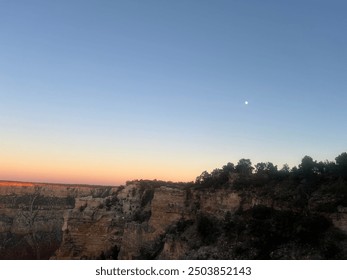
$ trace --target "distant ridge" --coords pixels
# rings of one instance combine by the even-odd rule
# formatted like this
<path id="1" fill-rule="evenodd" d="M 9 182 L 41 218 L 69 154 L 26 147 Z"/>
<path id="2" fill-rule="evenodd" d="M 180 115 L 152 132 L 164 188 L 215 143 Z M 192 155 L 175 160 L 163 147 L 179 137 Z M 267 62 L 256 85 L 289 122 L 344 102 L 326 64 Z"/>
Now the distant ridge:
<path id="1" fill-rule="evenodd" d="M 39 182 L 30 182 L 20 181 L 4 180 L 0 180 L 0 187 L 9 187 L 7 186 L 16 187 L 27 187 L 42 186 L 42 187 L 46 186 L 65 187 L 78 187 L 76 188 L 82 187 L 86 187 L 90 188 L 93 187 L 97 188 L 104 187 L 119 187 L 115 185 L 101 185 L 83 184 L 79 184 L 59 183 Z"/>

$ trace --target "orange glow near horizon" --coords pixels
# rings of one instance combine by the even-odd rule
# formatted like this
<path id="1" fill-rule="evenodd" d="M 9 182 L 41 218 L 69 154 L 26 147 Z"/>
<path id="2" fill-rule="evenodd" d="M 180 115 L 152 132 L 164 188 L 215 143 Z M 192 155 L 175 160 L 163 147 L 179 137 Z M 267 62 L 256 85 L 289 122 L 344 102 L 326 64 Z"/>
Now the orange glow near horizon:
<path id="1" fill-rule="evenodd" d="M 124 161 L 117 163 L 104 162 L 102 165 L 101 160 L 88 161 L 78 160 L 58 160 L 47 162 L 37 158 L 28 158 L 21 160 L 9 159 L 3 158 L 0 162 L 0 180 L 8 180 L 30 182 L 63 183 L 101 185 L 119 185 L 124 184 L 127 180 L 144 179 L 154 179 L 177 182 L 179 181 L 186 182 L 194 180 L 196 176 L 196 172 L 201 172 L 201 170 L 197 171 L 189 169 L 185 166 L 173 163 L 169 164 L 159 164 L 154 161 L 150 162 L 138 161 Z"/>
<path id="2" fill-rule="evenodd" d="M 121 175 L 99 174 L 101 173 L 94 174 L 82 173 L 78 174 L 66 173 L 61 172 L 61 174 L 50 172 L 36 172 L 11 170 L 1 170 L 0 175 L 0 180 L 31 182 L 74 184 L 104 185 L 113 185 L 115 186 L 125 184 L 124 182 L 139 179 L 149 179 L 151 180 L 156 179 L 165 181 L 182 182 L 187 182 L 195 180 L 191 177 L 184 177 L 182 176 L 178 177 L 170 176 L 170 174 L 157 175 L 151 174 L 143 175 L 139 173 L 134 173 L 128 176 L 120 174 Z"/>
<path id="3" fill-rule="evenodd" d="M 158 150 L 158 146 L 153 145 L 137 146 L 133 145 L 129 147 L 120 144 L 115 146 L 97 145 L 92 141 L 80 142 L 73 140 L 69 137 L 62 137 L 55 139 L 47 139 L 39 134 L 33 134 L 23 135 L 15 133 L 12 135 L 8 134 L 4 136 L 2 146 L 4 151 L 0 159 L 0 180 L 8 180 L 33 182 L 109 185 L 117 185 L 124 184 L 127 180 L 144 179 L 155 179 L 167 181 L 182 182 L 192 181 L 204 170 L 210 166 L 206 165 L 208 158 L 197 157 L 193 152 L 184 150 L 179 153 L 172 152 L 169 148 Z"/>
<path id="4" fill-rule="evenodd" d="M 74 136 L 61 134 L 58 138 L 53 135 L 46 136 L 42 133 L 25 134 L 15 133 L 3 135 L 2 142 L 3 153 L 0 158 L 0 180 L 31 182 L 101 185 L 111 185 L 115 186 L 124 184 L 128 180 L 144 179 L 180 182 L 188 182 L 192 181 L 205 170 L 209 171 L 221 167 L 229 161 L 236 163 L 243 156 L 233 155 L 234 159 L 228 156 L 232 153 L 224 149 L 219 150 L 213 145 L 208 149 L 203 146 L 185 146 L 178 141 L 171 142 L 165 138 L 160 143 L 155 139 L 143 139 L 139 137 L 130 137 L 126 140 L 108 139 L 103 142 L 99 143 L 94 135 L 88 138 L 78 139 Z"/>

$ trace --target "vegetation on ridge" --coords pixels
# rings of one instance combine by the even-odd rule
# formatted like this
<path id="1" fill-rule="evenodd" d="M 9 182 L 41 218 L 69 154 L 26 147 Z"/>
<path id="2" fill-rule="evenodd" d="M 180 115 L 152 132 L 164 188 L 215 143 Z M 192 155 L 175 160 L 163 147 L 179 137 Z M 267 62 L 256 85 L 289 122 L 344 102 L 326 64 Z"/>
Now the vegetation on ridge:
<path id="1" fill-rule="evenodd" d="M 244 179 L 252 179 L 251 182 L 262 183 L 267 180 L 282 180 L 290 177 L 297 180 L 301 179 L 322 181 L 326 180 L 347 179 L 347 153 L 345 152 L 335 158 L 335 162 L 326 161 L 324 162 L 320 161 L 320 162 L 315 161 L 309 156 L 305 156 L 298 167 L 293 167 L 291 170 L 286 163 L 279 171 L 277 166 L 270 162 L 260 162 L 253 166 L 250 159 L 240 159 L 236 166 L 232 163 L 228 163 L 221 168 L 216 168 L 210 173 L 205 171 L 196 178 L 195 184 L 202 186 L 220 186 L 224 184 L 228 184 L 233 179 L 233 174 L 237 174 Z"/>
<path id="2" fill-rule="evenodd" d="M 174 236 L 175 240 L 180 240 L 189 247 L 187 258 L 221 259 L 346 259 L 347 255 L 346 242 L 346 234 L 332 224 L 331 215 L 340 215 L 341 209 L 347 208 L 347 153 L 345 152 L 335 158 L 334 162 L 318 162 L 309 156 L 304 156 L 298 167 L 291 168 L 286 164 L 280 169 L 271 162 L 262 162 L 252 165 L 251 159 L 240 159 L 236 165 L 228 163 L 221 168 L 217 168 L 210 172 L 205 171 L 197 177 L 194 183 L 184 185 L 192 187 L 196 190 L 212 192 L 223 189 L 235 190 L 246 202 L 250 196 L 259 200 L 255 205 L 246 208 L 242 207 L 234 213 L 229 212 L 221 219 L 197 209 L 196 219 L 190 220 L 183 220 L 169 230 L 167 234 Z M 172 182 L 141 180 L 136 182 L 143 187 L 156 185 L 177 186 L 183 186 Z M 156 254 L 149 258 L 157 258 Z M 189 193 L 191 188 L 186 188 Z"/>

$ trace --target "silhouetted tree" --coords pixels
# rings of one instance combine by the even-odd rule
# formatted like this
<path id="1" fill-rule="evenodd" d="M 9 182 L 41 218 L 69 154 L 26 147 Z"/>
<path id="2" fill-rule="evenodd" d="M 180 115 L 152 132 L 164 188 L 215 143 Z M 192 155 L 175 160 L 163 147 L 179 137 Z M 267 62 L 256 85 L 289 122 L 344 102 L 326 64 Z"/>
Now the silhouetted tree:
<path id="1" fill-rule="evenodd" d="M 229 162 L 227 164 L 222 167 L 221 180 L 226 183 L 228 182 L 231 175 L 236 171 L 235 168 L 234 164 Z"/>
<path id="2" fill-rule="evenodd" d="M 223 171 L 224 170 L 216 168 L 218 169 L 214 169 L 211 174 L 211 184 L 217 186 L 223 185 L 228 179 L 227 177 L 223 176 Z"/>
<path id="3" fill-rule="evenodd" d="M 217 178 L 221 175 L 222 171 L 222 170 L 217 168 L 215 169 L 211 172 L 211 177 L 213 178 Z"/>
<path id="4" fill-rule="evenodd" d="M 253 169 L 252 164 L 250 159 L 240 159 L 236 167 L 236 170 L 239 174 L 244 175 L 251 175 L 254 168 Z"/>
<path id="5" fill-rule="evenodd" d="M 324 166 L 326 174 L 327 175 L 334 177 L 336 177 L 338 172 L 337 171 L 337 164 L 336 166 L 335 162 L 329 161 L 328 160 L 324 162 Z"/>
<path id="6" fill-rule="evenodd" d="M 284 164 L 281 170 L 280 171 L 285 174 L 289 174 L 290 172 L 290 168 L 288 164 Z"/>
<path id="7" fill-rule="evenodd" d="M 315 167 L 317 171 L 318 174 L 321 175 L 325 175 L 326 173 L 326 167 L 324 162 L 320 161 L 321 162 L 316 163 L 316 167 Z"/>
<path id="8" fill-rule="evenodd" d="M 347 178 L 347 155 L 346 151 L 335 158 L 337 166 L 337 170 L 338 170 L 340 176 L 344 178 Z"/>
<path id="9" fill-rule="evenodd" d="M 302 160 L 300 165 L 299 166 L 300 169 L 305 177 L 309 176 L 313 174 L 316 166 L 316 162 L 314 161 L 313 161 L 312 157 L 306 155 Z"/>
<path id="10" fill-rule="evenodd" d="M 212 175 L 207 172 L 208 171 L 203 171 L 202 174 L 197 177 L 195 183 L 200 185 L 204 185 L 208 184 L 212 177 L 210 176 Z"/>
<path id="11" fill-rule="evenodd" d="M 287 177 L 291 174 L 291 170 L 288 164 L 284 164 L 281 169 L 276 172 L 276 178 L 281 180 Z"/>
<path id="12" fill-rule="evenodd" d="M 235 167 L 233 163 L 228 162 L 227 164 L 222 167 L 223 172 L 227 173 L 231 173 L 235 172 Z"/>
<path id="13" fill-rule="evenodd" d="M 272 164 L 274 163 L 268 162 L 266 163 L 262 162 L 255 165 L 256 173 L 259 174 L 265 174 L 271 176 L 269 177 L 273 177 L 278 171 L 277 168 L 278 167 Z"/>
<path id="14" fill-rule="evenodd" d="M 267 161 L 266 167 L 266 171 L 269 175 L 273 175 L 277 173 L 278 171 L 277 165 L 272 164 L 274 163 L 268 162 Z"/>
<path id="15" fill-rule="evenodd" d="M 257 174 L 264 172 L 266 168 L 266 163 L 262 162 L 258 163 L 255 165 L 255 170 Z"/>

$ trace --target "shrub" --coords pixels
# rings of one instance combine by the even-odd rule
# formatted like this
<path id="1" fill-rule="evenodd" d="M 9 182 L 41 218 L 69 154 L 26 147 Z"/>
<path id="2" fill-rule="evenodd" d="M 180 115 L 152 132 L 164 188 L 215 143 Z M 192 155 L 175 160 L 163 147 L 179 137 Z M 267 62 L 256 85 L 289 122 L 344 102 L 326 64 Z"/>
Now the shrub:
<path id="1" fill-rule="evenodd" d="M 197 229 L 204 243 L 209 244 L 215 243 L 220 234 L 219 226 L 218 225 L 218 221 L 214 219 L 204 215 L 203 215 L 198 218 L 197 225 Z"/>

